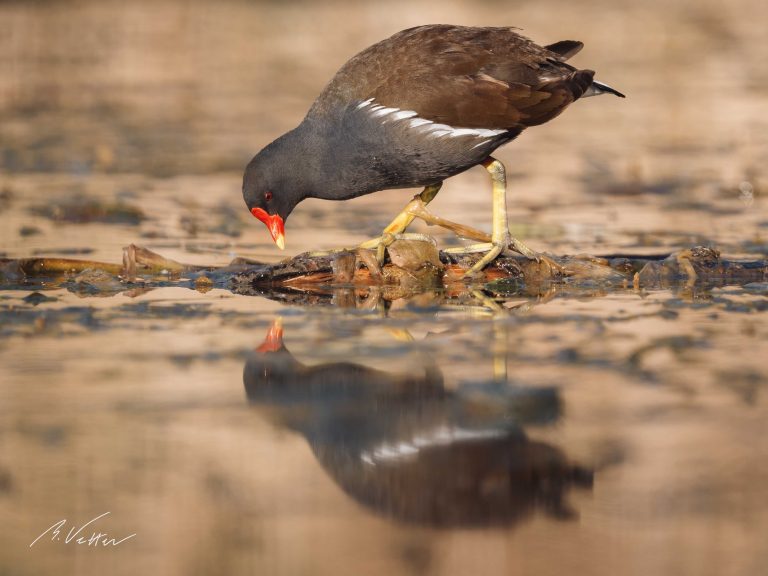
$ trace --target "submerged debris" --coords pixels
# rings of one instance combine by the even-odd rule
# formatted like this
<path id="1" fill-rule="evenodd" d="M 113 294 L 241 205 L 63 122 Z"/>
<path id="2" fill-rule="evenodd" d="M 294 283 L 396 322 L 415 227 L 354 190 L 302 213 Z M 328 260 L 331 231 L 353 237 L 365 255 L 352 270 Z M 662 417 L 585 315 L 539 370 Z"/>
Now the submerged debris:
<path id="1" fill-rule="evenodd" d="M 59 258 L 0 259 L 0 285 L 25 287 L 67 285 L 78 291 L 115 293 L 129 285 L 155 286 L 182 281 L 197 290 L 206 291 L 215 287 L 226 288 L 240 294 L 293 293 L 301 294 L 318 293 L 338 288 L 375 289 L 388 301 L 428 291 L 443 290 L 450 296 L 468 294 L 483 285 L 492 292 L 501 293 L 520 290 L 520 286 L 544 288 L 556 283 L 572 286 L 653 288 L 677 286 L 763 285 L 768 277 L 768 260 L 739 261 L 723 258 L 715 248 L 697 247 L 662 256 L 614 255 L 599 257 L 589 255 L 544 256 L 538 261 L 507 255 L 499 258 L 476 277 L 468 280 L 462 276 L 480 258 L 479 254 L 450 254 L 440 251 L 428 238 L 418 240 L 398 240 L 388 247 L 388 260 L 380 267 L 373 251 L 363 249 L 338 251 L 331 253 L 304 253 L 276 264 L 265 264 L 237 258 L 224 268 L 204 267 L 184 264 L 133 244 L 123 249 L 123 264 Z"/>
<path id="2" fill-rule="evenodd" d="M 132 244 L 123 249 L 123 265 L 120 273 L 129 281 L 135 281 L 139 275 L 177 275 L 183 272 L 201 270 L 205 267 L 188 265 L 166 258 L 145 248 Z"/>
<path id="3" fill-rule="evenodd" d="M 507 284 L 538 284 L 556 282 L 609 285 L 628 285 L 633 282 L 635 287 L 655 288 L 677 283 L 742 284 L 765 281 L 768 260 L 738 261 L 722 258 L 715 248 L 697 247 L 662 256 L 616 255 L 601 257 L 586 255 L 564 256 L 547 256 L 538 261 L 519 256 L 504 256 L 497 259 L 476 278 L 466 281 L 463 276 L 482 255 L 476 254 L 453 255 L 435 250 L 433 255 L 425 246 L 427 242 L 401 240 L 390 246 L 390 260 L 379 270 L 373 251 L 361 250 L 318 255 L 305 253 L 275 265 L 259 265 L 234 274 L 232 280 L 234 287 L 310 287 L 323 284 L 332 285 L 348 284 L 361 285 L 403 285 L 417 279 L 423 288 L 435 287 L 436 283 L 452 289 L 462 286 L 492 283 L 495 287 Z"/>
<path id="4" fill-rule="evenodd" d="M 744 284 L 763 281 L 766 277 L 766 260 L 754 261 L 735 261 L 722 259 L 719 251 L 711 247 L 699 247 L 678 251 L 659 262 L 647 262 L 640 271 L 636 273 L 633 279 L 636 286 L 655 286 L 664 287 L 683 281 L 690 287 L 697 283 L 722 285 L 727 284 Z"/>
<path id="5" fill-rule="evenodd" d="M 108 294 L 121 292 L 125 287 L 118 277 L 104 270 L 96 268 L 88 268 L 75 276 L 72 280 L 72 282 L 76 291 L 91 294 Z"/>
<path id="6" fill-rule="evenodd" d="M 69 283 L 78 290 L 99 291 L 101 286 L 108 291 L 113 292 L 125 289 L 125 284 L 138 282 L 152 284 L 179 278 L 181 274 L 189 273 L 194 276 L 205 270 L 214 270 L 214 267 L 205 267 L 183 264 L 164 257 L 147 249 L 132 244 L 123 249 L 123 264 L 118 264 L 88 260 L 65 258 L 48 258 L 44 257 L 13 259 L 0 258 L 0 286 L 11 287 L 28 287 L 33 286 L 48 287 Z M 247 265 L 246 261 L 241 261 L 240 267 Z"/>

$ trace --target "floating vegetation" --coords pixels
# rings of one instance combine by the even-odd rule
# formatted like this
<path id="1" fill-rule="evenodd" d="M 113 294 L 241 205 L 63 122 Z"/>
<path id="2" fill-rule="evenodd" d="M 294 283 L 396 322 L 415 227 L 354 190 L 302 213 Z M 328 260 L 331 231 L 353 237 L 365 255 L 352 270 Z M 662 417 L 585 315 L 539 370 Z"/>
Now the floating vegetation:
<path id="1" fill-rule="evenodd" d="M 387 261 L 380 267 L 372 250 L 344 250 L 331 253 L 304 253 L 273 265 L 237 258 L 224 268 L 184 264 L 134 244 L 124 247 L 121 264 L 68 258 L 45 258 L 0 259 L 0 286 L 7 288 L 42 288 L 66 286 L 78 292 L 113 294 L 139 285 L 145 288 L 179 282 L 204 293 L 216 287 L 226 288 L 240 294 L 286 298 L 286 294 L 293 293 L 292 301 L 311 305 L 316 295 L 342 288 L 357 289 L 378 288 L 386 301 L 391 301 L 429 291 L 439 291 L 452 298 L 468 295 L 481 288 L 488 294 L 504 297 L 528 291 L 542 292 L 553 286 L 574 289 L 647 289 L 673 287 L 687 288 L 738 285 L 758 294 L 764 291 L 768 267 L 767 260 L 736 260 L 725 258 L 714 248 L 696 247 L 668 255 L 548 256 L 536 261 L 517 256 L 501 256 L 474 279 L 464 279 L 463 275 L 480 256 L 476 254 L 456 255 L 439 251 L 433 243 L 423 240 L 398 240 L 389 247 Z"/>

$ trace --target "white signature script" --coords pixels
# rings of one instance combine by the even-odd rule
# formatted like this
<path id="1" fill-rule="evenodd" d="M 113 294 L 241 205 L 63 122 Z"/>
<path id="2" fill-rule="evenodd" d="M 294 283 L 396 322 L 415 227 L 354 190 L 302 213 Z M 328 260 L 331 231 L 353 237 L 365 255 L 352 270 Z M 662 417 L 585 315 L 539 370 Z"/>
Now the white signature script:
<path id="1" fill-rule="evenodd" d="M 90 536 L 81 535 L 84 529 L 98 520 L 110 514 L 110 512 L 105 512 L 89 521 L 78 528 L 74 526 L 70 528 L 64 539 L 65 544 L 72 542 L 76 544 L 91 546 L 116 546 L 131 538 L 136 537 L 135 533 L 118 540 L 110 537 L 107 533 L 97 532 L 92 532 Z M 30 548 L 42 538 L 48 534 L 51 535 L 51 541 L 60 541 L 62 536 L 62 531 L 67 521 L 65 518 L 53 524 L 38 536 L 29 546 Z"/>

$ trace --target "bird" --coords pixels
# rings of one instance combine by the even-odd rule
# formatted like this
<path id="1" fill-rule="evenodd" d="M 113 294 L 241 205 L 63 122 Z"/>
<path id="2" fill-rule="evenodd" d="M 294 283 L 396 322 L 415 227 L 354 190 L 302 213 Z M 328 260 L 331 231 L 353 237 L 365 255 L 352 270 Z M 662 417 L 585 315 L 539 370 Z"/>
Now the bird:
<path id="1" fill-rule="evenodd" d="M 243 179 L 243 196 L 249 211 L 267 227 L 277 247 L 285 248 L 285 221 L 299 203 L 306 198 L 345 200 L 384 190 L 423 187 L 383 231 L 381 236 L 359 246 L 376 249 L 381 264 L 386 247 L 402 235 L 416 217 L 462 232 L 471 229 L 434 216 L 425 208 L 448 178 L 481 164 L 488 172 L 492 183 L 492 231 L 489 242 L 468 248 L 486 253 L 465 274 L 473 277 L 507 248 L 538 261 L 538 254 L 510 235 L 507 216 L 505 166 L 491 153 L 518 137 L 526 128 L 549 122 L 579 98 L 603 94 L 625 97 L 620 91 L 594 79 L 595 71 L 573 67 L 566 61 L 582 49 L 583 43 L 567 39 L 542 47 L 510 27 L 472 27 L 434 23 L 406 29 L 365 49 L 344 64 L 320 93 L 299 125 L 267 145 L 247 164 Z M 475 231 L 478 238 L 488 238 L 485 233 Z"/>

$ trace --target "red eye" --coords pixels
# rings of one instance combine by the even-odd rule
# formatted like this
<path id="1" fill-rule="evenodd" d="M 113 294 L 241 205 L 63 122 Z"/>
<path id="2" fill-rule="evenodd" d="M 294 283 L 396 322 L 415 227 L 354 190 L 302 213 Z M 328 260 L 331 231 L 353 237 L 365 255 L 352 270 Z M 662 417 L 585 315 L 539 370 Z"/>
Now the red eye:
<path id="1" fill-rule="evenodd" d="M 266 201 L 271 201 L 273 197 L 273 195 L 271 191 L 267 191 L 266 193 L 265 191 L 264 197 Z"/>

